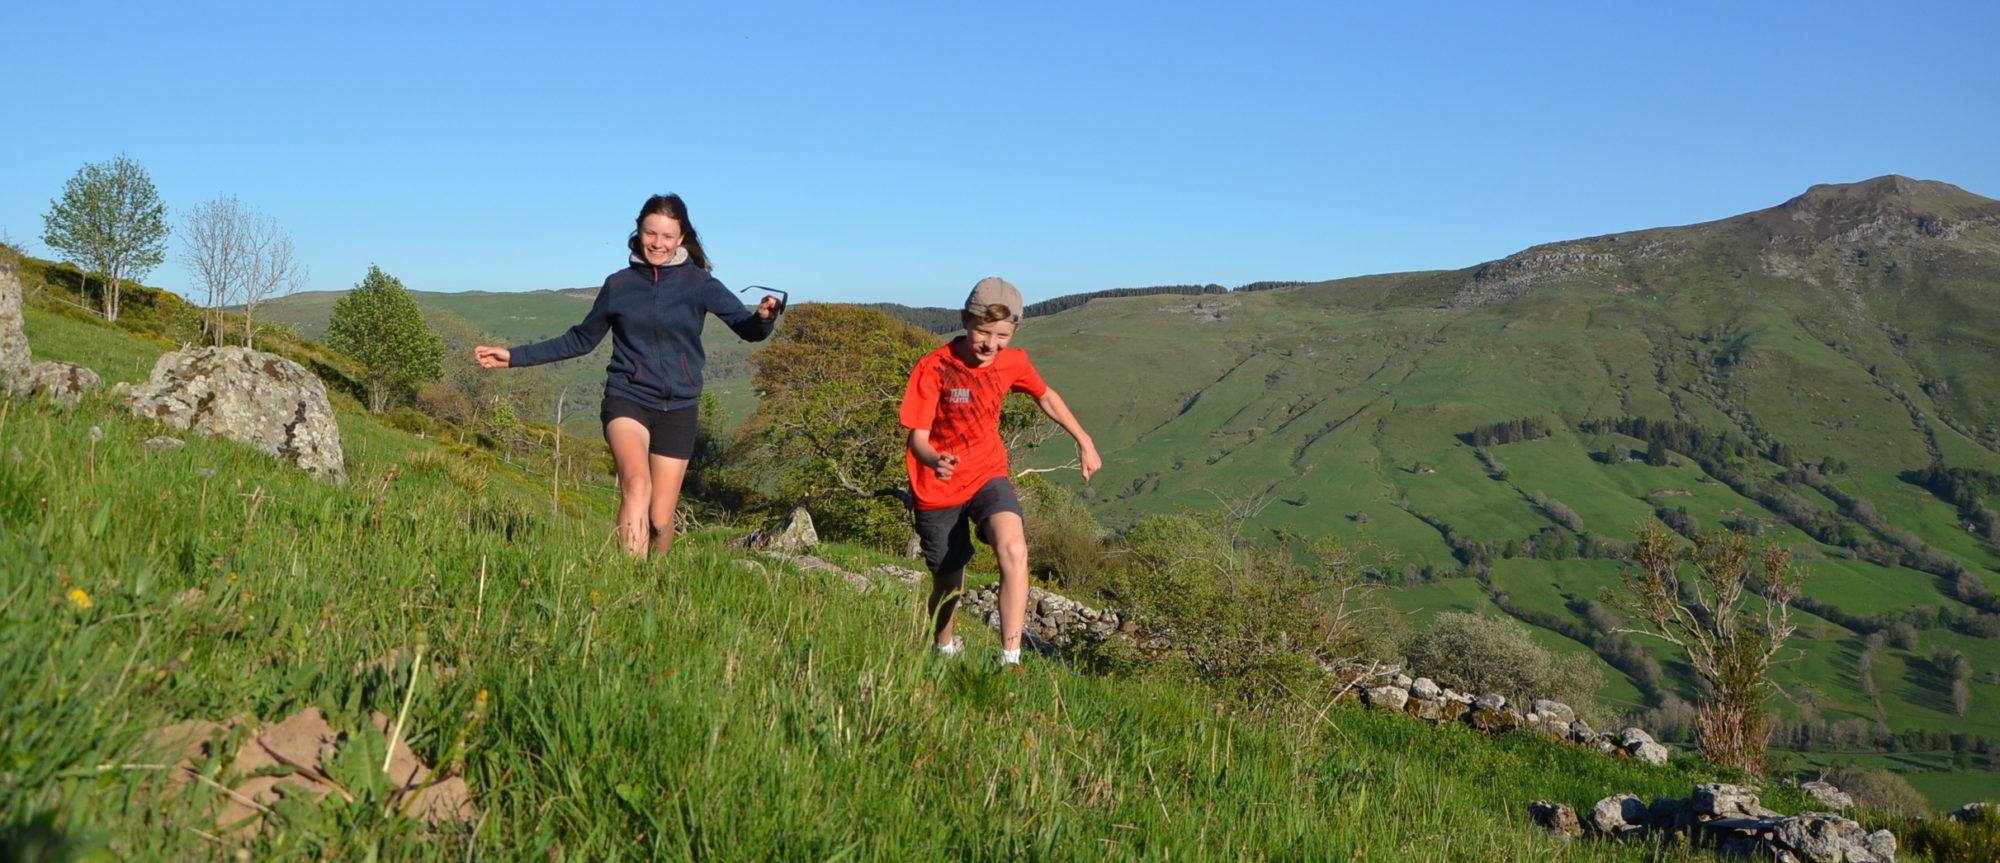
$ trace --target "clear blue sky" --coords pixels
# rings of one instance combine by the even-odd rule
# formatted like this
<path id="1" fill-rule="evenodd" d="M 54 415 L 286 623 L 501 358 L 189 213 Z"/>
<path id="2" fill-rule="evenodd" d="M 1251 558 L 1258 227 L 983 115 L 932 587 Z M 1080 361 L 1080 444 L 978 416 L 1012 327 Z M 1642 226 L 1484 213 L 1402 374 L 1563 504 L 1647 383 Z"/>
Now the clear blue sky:
<path id="1" fill-rule="evenodd" d="M 1034 298 L 1143 285 L 1324 278 L 1470 266 L 1542 242 L 1715 219 L 1777 204 L 1813 185 L 1898 173 L 2000 198 L 2000 2 L 1563 3 L 1123 2 L 697 3 L 114 3 L 32 0 L 9 5 L 0 93 L 0 235 L 44 257 L 42 214 L 80 166 L 126 153 L 148 169 L 176 221 L 192 206 L 228 192 L 290 229 L 318 290 L 351 288 L 374 262 L 415 289 L 509 291 L 594 285 L 623 262 L 632 216 L 650 192 L 683 193 L 725 283 L 778 285 L 800 299 L 954 305 L 980 276 L 1006 275 Z M 188 293 L 189 275 L 170 257 L 145 282 Z"/>

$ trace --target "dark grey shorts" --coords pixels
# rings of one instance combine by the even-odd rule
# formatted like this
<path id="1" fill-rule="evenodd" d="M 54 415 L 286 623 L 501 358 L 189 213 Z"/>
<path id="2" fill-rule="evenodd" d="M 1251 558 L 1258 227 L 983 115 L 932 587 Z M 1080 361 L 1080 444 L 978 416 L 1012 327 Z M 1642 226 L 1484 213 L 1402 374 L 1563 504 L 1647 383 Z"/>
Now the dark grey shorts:
<path id="1" fill-rule="evenodd" d="M 962 569 L 973 555 L 970 524 L 981 524 L 979 539 L 991 545 L 991 538 L 984 532 L 983 523 L 993 515 L 1004 512 L 1022 515 L 1022 508 L 1012 481 L 1004 476 L 988 480 L 966 503 L 941 509 L 916 511 L 914 525 L 927 566 L 934 575 L 948 574 Z"/>
<path id="2" fill-rule="evenodd" d="M 600 418 L 606 427 L 606 437 L 609 442 L 609 424 L 613 419 L 624 417 L 636 420 L 649 431 L 649 450 L 650 454 L 685 460 L 692 459 L 698 426 L 698 406 L 669 410 L 656 410 L 618 396 L 606 395 L 601 403 Z"/>

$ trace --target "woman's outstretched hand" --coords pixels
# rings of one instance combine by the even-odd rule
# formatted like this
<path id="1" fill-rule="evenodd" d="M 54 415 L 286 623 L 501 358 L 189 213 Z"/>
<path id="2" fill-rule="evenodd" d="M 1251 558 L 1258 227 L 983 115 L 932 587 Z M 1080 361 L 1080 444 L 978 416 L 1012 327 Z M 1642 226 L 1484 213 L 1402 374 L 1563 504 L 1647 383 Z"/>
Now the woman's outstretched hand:
<path id="1" fill-rule="evenodd" d="M 760 318 L 766 320 L 774 319 L 783 308 L 782 302 L 775 296 L 767 295 L 761 300 L 755 314 Z"/>
<path id="2" fill-rule="evenodd" d="M 475 359 L 480 366 L 491 369 L 496 368 L 506 368 L 510 366 L 511 354 L 508 348 L 494 347 L 481 345 L 474 348 Z"/>

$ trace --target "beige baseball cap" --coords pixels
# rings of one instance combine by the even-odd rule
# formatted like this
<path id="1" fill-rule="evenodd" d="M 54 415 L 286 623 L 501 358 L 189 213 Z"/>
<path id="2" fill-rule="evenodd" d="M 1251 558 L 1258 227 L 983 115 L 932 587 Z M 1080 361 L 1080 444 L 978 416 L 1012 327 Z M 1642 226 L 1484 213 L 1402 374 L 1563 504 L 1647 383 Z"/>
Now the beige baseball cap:
<path id="1" fill-rule="evenodd" d="M 968 297 L 965 307 L 967 313 L 983 319 L 991 305 L 1001 305 L 1011 313 L 1006 320 L 1018 324 L 1022 319 L 1024 309 L 1020 292 L 1010 283 L 998 277 L 987 277 L 978 282 Z"/>

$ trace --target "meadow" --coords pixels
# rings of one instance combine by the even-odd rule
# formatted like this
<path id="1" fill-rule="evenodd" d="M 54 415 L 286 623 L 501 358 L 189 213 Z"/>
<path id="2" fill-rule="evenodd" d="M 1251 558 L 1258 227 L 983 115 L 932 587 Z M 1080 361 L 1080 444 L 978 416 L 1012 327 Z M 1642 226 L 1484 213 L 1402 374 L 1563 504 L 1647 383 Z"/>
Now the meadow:
<path id="1" fill-rule="evenodd" d="M 339 397 L 349 482 L 326 484 L 232 443 L 192 436 L 177 450 L 145 446 L 160 430 L 96 396 L 70 410 L 35 401 L 0 400 L 0 689 L 0 832 L 10 859 L 203 859 L 232 855 L 326 859 L 1187 859 L 1684 860 L 1685 850 L 1560 842 L 1527 825 L 1525 803 L 1539 797 L 1583 807 L 1612 792 L 1676 797 L 1719 773 L 1686 757 L 1658 769 L 1519 734 L 1496 738 L 1343 706 L 1282 700 L 1252 705 L 1176 680 L 1092 675 L 1036 657 L 1017 675 L 994 665 L 995 638 L 968 626 L 968 656 L 942 661 L 926 651 L 918 596 L 886 577 L 873 592 L 737 548 L 731 528 L 688 535 L 669 558 L 638 563 L 615 553 L 606 530 L 613 493 L 602 476 L 556 498 L 538 478 L 476 450 L 397 432 Z M 183 773 L 146 741 L 157 730 L 188 719 L 276 721 L 313 706 L 343 732 L 348 798 L 286 799 L 248 822 L 216 823 L 231 794 L 230 741 Z M 475 815 L 432 825 L 396 813 L 387 785 L 356 766 L 386 745 L 367 717 L 407 714 L 406 737 L 420 759 L 469 783 Z M 39 358 L 92 354 L 134 370 L 156 346 L 32 313 L 28 328 Z M 885 557 L 838 547 L 828 553 L 863 573 Z M 1766 799 L 1790 811 L 1804 802 L 1775 788 Z"/>

